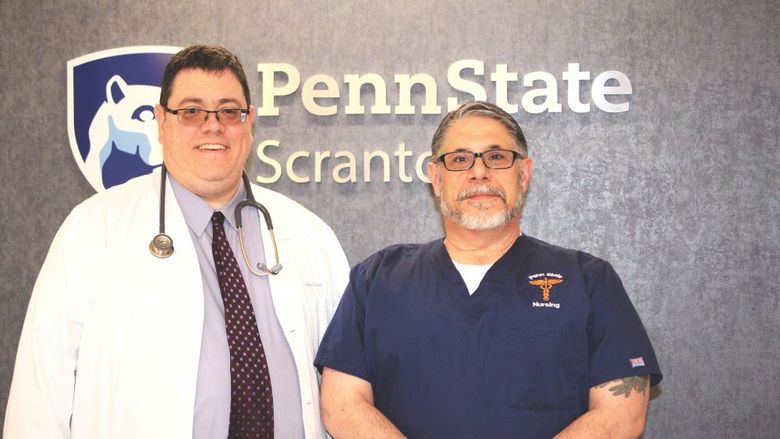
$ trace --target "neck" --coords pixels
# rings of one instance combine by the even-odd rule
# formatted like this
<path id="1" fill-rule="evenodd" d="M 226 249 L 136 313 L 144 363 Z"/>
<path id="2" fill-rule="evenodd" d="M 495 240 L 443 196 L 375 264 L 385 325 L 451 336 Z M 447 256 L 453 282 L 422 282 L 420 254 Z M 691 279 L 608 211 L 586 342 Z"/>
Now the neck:
<path id="1" fill-rule="evenodd" d="M 482 265 L 494 263 L 506 253 L 520 235 L 519 219 L 513 220 L 502 226 L 487 230 L 470 230 L 444 219 L 444 225 L 446 236 L 444 243 L 449 255 L 454 261 L 465 264 Z"/>
<path id="2" fill-rule="evenodd" d="M 212 209 L 216 210 L 220 210 L 230 202 L 236 194 L 241 186 L 241 181 L 232 191 L 217 194 L 198 194 Z"/>

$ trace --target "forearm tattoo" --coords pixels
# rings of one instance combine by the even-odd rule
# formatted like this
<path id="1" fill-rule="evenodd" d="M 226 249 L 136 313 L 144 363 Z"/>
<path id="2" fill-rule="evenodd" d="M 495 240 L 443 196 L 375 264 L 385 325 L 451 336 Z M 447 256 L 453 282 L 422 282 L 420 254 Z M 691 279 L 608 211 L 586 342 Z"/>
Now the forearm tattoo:
<path id="1" fill-rule="evenodd" d="M 649 381 L 646 376 L 631 376 L 633 377 L 622 378 L 622 379 L 606 382 L 596 386 L 598 388 L 602 388 L 610 385 L 614 385 L 608 389 L 614 396 L 624 395 L 627 399 L 633 390 L 643 395 L 644 393 Z"/>

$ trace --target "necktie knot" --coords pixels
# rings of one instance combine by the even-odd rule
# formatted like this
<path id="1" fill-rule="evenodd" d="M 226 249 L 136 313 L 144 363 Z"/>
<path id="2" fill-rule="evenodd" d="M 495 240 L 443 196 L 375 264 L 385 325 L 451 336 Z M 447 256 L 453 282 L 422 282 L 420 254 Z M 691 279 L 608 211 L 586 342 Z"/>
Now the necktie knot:
<path id="1" fill-rule="evenodd" d="M 225 218 L 224 214 L 222 212 L 218 211 L 214 211 L 211 218 L 212 224 L 217 225 L 223 225 Z"/>

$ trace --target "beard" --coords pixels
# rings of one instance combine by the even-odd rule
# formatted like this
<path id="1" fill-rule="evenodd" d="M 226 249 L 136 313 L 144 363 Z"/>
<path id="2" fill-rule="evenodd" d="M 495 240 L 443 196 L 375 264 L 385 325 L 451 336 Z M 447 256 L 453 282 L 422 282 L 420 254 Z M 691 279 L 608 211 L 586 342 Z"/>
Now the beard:
<path id="1" fill-rule="evenodd" d="M 510 207 L 506 204 L 507 196 L 504 190 L 491 187 L 485 184 L 478 184 L 457 194 L 456 201 L 461 202 L 478 193 L 486 193 L 498 197 L 504 204 L 503 209 L 494 213 L 488 213 L 483 211 L 491 208 L 498 200 L 488 200 L 475 202 L 471 205 L 479 211 L 475 213 L 466 212 L 455 204 L 446 201 L 443 193 L 439 200 L 439 205 L 442 215 L 459 225 L 470 230 L 487 230 L 503 226 L 520 215 L 528 192 L 522 189 L 521 177 L 518 181 L 518 198 L 514 205 Z"/>

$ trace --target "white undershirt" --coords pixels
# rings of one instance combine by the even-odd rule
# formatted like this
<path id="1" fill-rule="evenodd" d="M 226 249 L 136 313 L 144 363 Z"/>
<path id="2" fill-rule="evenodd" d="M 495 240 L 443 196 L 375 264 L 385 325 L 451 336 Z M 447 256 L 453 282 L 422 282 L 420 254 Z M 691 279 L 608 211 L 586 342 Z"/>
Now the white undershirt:
<path id="1" fill-rule="evenodd" d="M 492 267 L 493 263 L 485 265 L 478 265 L 462 264 L 453 260 L 454 265 L 460 274 L 466 284 L 469 295 L 472 295 L 479 286 L 487 271 Z"/>

